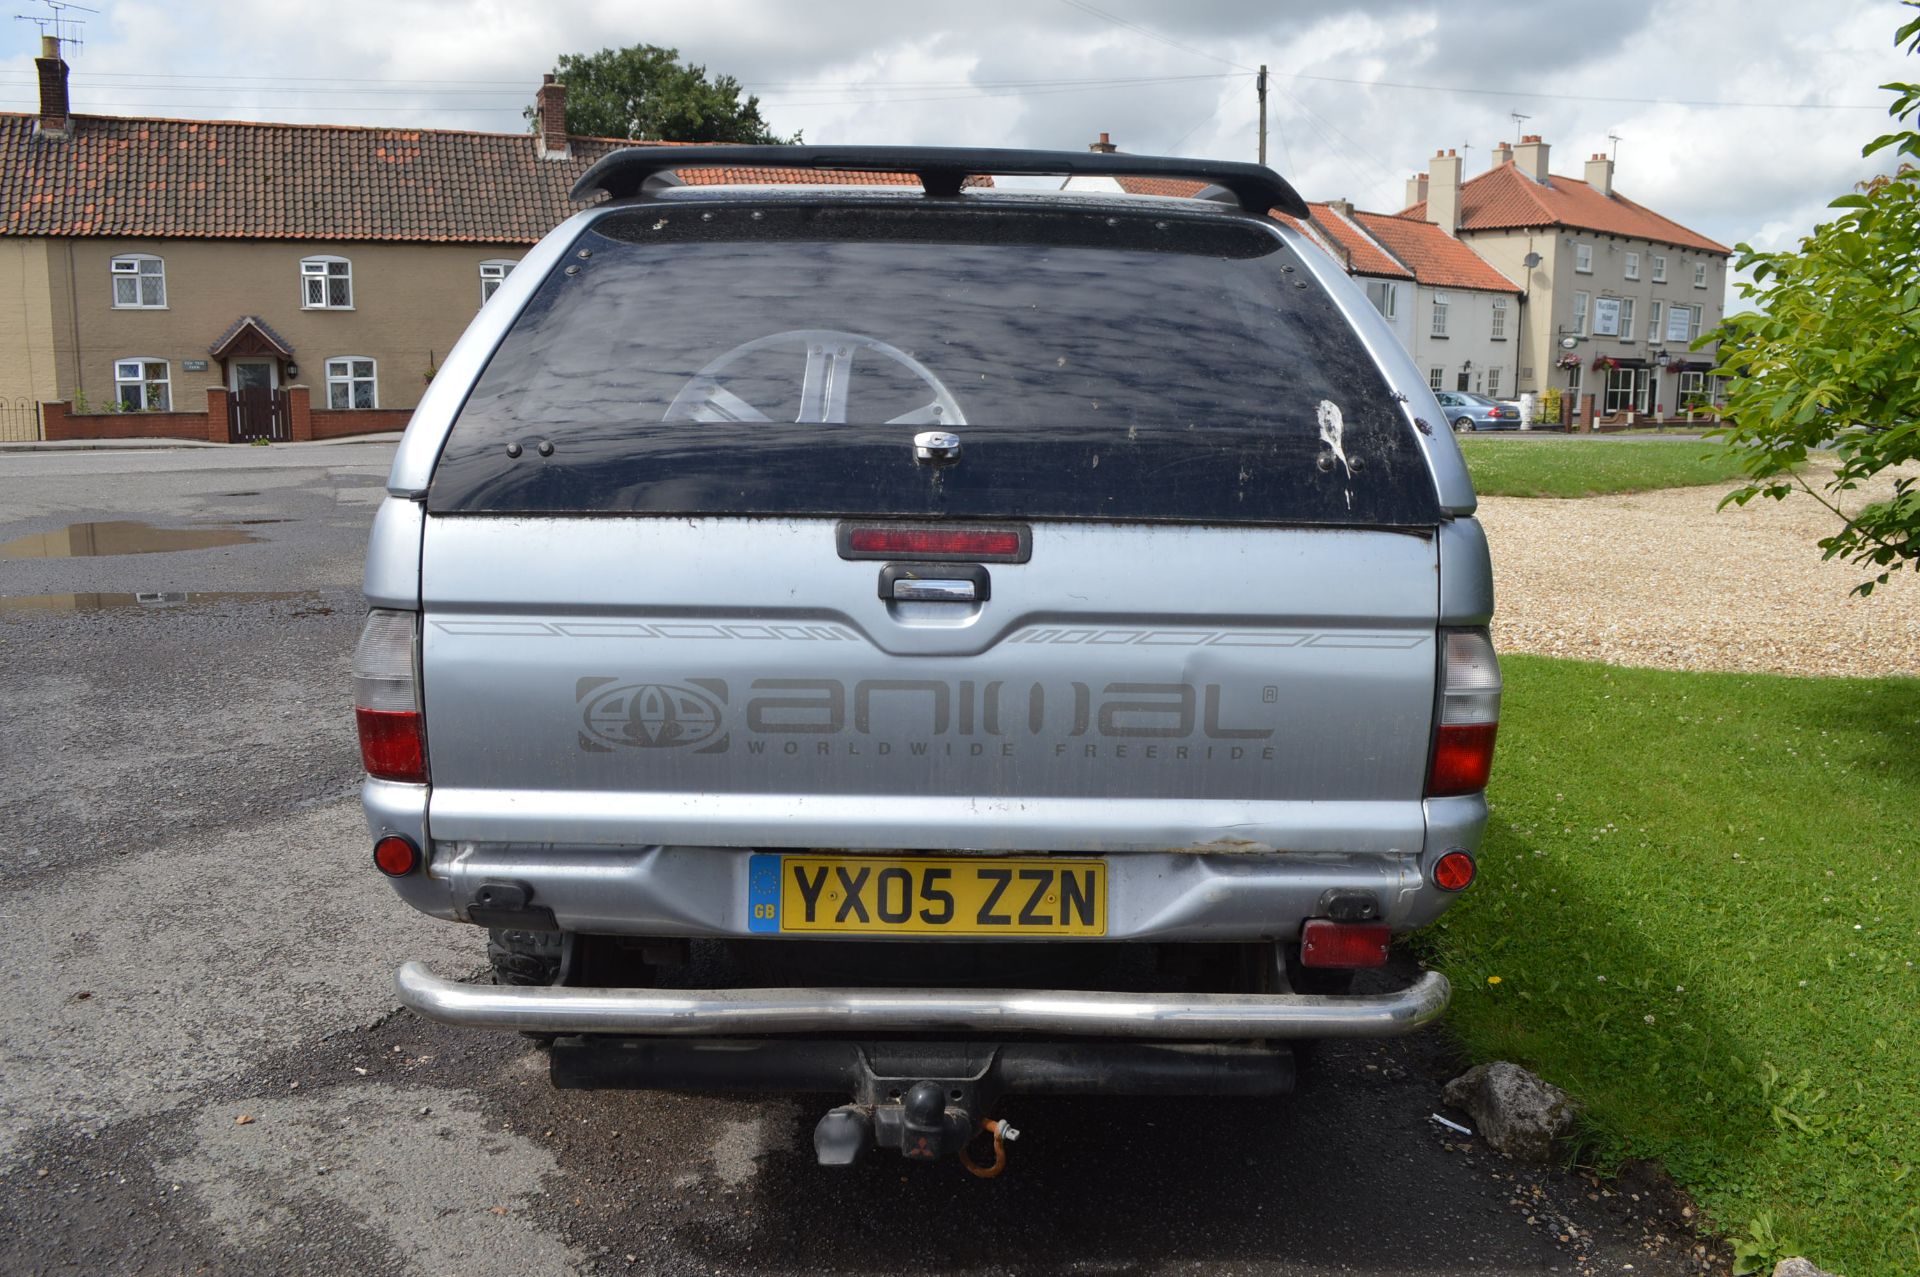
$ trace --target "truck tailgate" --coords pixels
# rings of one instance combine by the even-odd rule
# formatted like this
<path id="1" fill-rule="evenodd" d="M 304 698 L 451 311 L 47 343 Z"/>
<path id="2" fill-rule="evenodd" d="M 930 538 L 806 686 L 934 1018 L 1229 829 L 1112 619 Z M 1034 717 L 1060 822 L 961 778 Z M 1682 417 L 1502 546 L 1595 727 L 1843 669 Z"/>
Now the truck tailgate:
<path id="1" fill-rule="evenodd" d="M 422 563 L 422 675 L 432 784 L 430 831 L 437 840 L 575 844 L 1092 851 L 1189 849 L 1401 853 L 1419 849 L 1435 682 L 1436 549 L 1430 532 L 1343 529 L 1036 523 L 1029 563 L 988 564 L 991 591 L 984 603 L 895 603 L 879 597 L 881 562 L 841 559 L 830 519 L 489 516 L 429 516 Z"/>

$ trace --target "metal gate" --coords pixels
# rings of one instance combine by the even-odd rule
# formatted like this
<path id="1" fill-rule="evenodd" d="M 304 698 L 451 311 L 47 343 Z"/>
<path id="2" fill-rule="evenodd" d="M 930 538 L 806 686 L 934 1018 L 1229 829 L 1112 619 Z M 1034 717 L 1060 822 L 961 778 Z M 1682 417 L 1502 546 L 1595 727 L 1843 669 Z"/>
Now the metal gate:
<path id="1" fill-rule="evenodd" d="M 236 443 L 250 443 L 261 440 L 284 442 L 291 439 L 287 392 L 262 386 L 242 387 L 232 393 L 230 401 L 230 441 Z"/>
<path id="2" fill-rule="evenodd" d="M 31 398 L 0 399 L 0 442 L 33 442 L 42 439 L 42 431 L 39 404 Z"/>

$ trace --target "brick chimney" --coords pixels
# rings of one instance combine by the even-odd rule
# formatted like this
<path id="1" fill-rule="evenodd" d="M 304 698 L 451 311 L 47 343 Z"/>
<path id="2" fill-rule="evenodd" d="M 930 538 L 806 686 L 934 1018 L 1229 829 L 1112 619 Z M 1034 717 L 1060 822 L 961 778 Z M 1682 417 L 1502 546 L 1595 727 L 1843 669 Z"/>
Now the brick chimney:
<path id="1" fill-rule="evenodd" d="M 60 39 L 56 36 L 43 36 L 41 56 L 36 59 L 40 100 L 40 110 L 37 131 L 39 135 L 51 138 L 65 138 L 70 135 L 71 121 L 68 82 L 69 67 L 61 56 Z"/>
<path id="2" fill-rule="evenodd" d="M 1606 197 L 1611 197 L 1614 162 L 1604 153 L 1596 153 L 1585 164 L 1584 180 L 1599 194 Z"/>
<path id="3" fill-rule="evenodd" d="M 1460 198 L 1462 162 L 1453 149 L 1435 155 L 1429 164 L 1430 177 L 1426 220 L 1439 226 L 1449 235 L 1457 234 L 1459 226 Z"/>
<path id="4" fill-rule="evenodd" d="M 1539 135 L 1525 135 L 1515 150 L 1515 161 L 1520 172 L 1536 183 L 1545 185 L 1549 175 L 1549 144 L 1544 143 Z"/>
<path id="5" fill-rule="evenodd" d="M 1118 151 L 1118 146 L 1112 143 L 1108 132 L 1101 132 L 1097 141 L 1089 144 L 1089 150 L 1094 153 L 1111 154 Z"/>
<path id="6" fill-rule="evenodd" d="M 1514 154 L 1511 144 L 1502 140 L 1493 150 L 1490 168 L 1496 169 L 1513 160 Z"/>
<path id="7" fill-rule="evenodd" d="M 556 82 L 553 74 L 545 74 L 536 96 L 537 147 L 540 158 L 562 160 L 570 158 L 570 145 L 565 112 L 566 84 Z"/>
<path id="8" fill-rule="evenodd" d="M 1405 204 L 1410 207 L 1426 200 L 1428 196 L 1429 184 L 1429 176 L 1425 173 L 1420 173 L 1409 178 L 1406 183 Z"/>

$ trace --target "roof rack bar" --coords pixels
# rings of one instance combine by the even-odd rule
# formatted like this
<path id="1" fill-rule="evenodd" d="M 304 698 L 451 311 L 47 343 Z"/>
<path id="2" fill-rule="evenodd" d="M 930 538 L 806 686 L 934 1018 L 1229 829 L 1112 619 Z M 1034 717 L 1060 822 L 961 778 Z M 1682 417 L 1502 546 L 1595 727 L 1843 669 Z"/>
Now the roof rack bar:
<path id="1" fill-rule="evenodd" d="M 747 169 L 760 168 L 831 170 L 916 174 L 928 196 L 955 196 L 969 176 L 995 174 L 1176 178 L 1201 181 L 1226 189 L 1246 211 L 1264 215 L 1272 208 L 1301 219 L 1308 216 L 1307 204 L 1285 179 L 1268 167 L 1252 163 L 1111 153 L 1006 149 L 891 146 L 766 146 L 696 145 L 628 148 L 605 155 L 583 174 L 570 192 L 576 201 L 602 190 L 615 199 L 639 194 L 650 177 L 675 170 L 705 168 Z"/>

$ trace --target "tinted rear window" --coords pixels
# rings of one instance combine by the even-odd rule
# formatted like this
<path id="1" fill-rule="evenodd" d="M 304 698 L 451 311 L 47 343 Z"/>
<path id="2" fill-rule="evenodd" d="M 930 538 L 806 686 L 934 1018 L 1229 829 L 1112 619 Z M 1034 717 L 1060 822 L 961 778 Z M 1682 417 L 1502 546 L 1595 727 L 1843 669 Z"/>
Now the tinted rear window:
<path id="1" fill-rule="evenodd" d="M 1234 217 L 950 205 L 700 206 L 667 203 L 605 217 L 579 239 L 504 339 L 454 425 L 429 491 L 436 513 L 727 514 L 1309 523 L 1415 526 L 1439 521 L 1437 501 L 1424 456 L 1383 378 L 1330 300 L 1268 229 Z M 960 460 L 944 468 L 915 464 L 913 435 L 936 428 L 960 436 Z"/>

